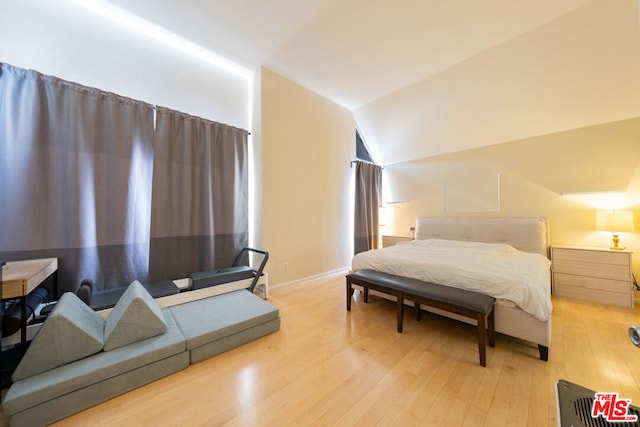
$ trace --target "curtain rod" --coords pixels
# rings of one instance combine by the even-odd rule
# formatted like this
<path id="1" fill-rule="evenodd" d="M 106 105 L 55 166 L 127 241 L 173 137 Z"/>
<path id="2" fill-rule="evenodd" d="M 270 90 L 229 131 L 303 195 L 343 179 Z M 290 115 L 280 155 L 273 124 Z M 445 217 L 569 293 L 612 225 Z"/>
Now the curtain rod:
<path id="1" fill-rule="evenodd" d="M 376 163 L 371 162 L 363 160 L 352 160 L 350 163 L 350 167 L 352 168 L 354 163 L 355 163 L 359 162 L 376 166 L 381 167 L 379 168 L 384 169 L 384 167 L 376 164 Z"/>

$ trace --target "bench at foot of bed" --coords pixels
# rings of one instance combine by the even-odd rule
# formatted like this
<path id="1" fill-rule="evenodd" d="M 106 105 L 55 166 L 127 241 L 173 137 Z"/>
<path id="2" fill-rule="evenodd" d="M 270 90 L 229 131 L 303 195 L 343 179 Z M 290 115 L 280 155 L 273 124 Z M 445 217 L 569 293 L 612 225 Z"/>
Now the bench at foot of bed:
<path id="1" fill-rule="evenodd" d="M 495 331 L 494 326 L 494 310 L 495 298 L 484 294 L 422 281 L 416 279 L 397 276 L 371 270 L 360 270 L 346 275 L 347 292 L 346 296 L 347 310 L 350 311 L 354 284 L 362 287 L 364 291 L 364 301 L 368 302 L 368 290 L 373 289 L 380 292 L 395 296 L 397 300 L 397 330 L 401 334 L 403 325 L 404 299 L 412 301 L 416 304 L 416 318 L 420 321 L 420 305 L 426 305 L 474 319 L 477 321 L 480 366 L 486 366 L 486 345 L 488 340 L 490 347 L 494 346 Z"/>

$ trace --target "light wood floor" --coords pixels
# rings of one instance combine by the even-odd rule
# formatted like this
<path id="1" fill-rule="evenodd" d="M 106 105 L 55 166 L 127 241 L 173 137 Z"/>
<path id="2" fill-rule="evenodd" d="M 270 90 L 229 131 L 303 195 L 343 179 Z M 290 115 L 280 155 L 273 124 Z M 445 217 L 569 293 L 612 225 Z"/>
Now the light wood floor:
<path id="1" fill-rule="evenodd" d="M 640 349 L 633 347 L 627 337 L 627 326 L 640 323 L 639 311 L 554 298 L 553 333 L 549 362 L 539 361 L 536 347 L 498 334 L 495 348 L 488 348 L 486 368 L 479 367 L 475 327 L 432 315 L 425 315 L 419 323 L 411 315 L 405 316 L 404 333 L 396 333 L 394 303 L 373 297 L 366 306 L 358 296 L 350 314 L 345 309 L 343 277 L 334 279 L 273 289 L 269 301 L 279 307 L 282 319 L 280 331 L 208 360 L 59 422 L 55 426 L 112 426 L 116 425 L 189 426 L 385 425 L 456 426 L 556 426 L 555 382 L 562 378 L 599 391 L 616 391 L 636 405 L 640 404 Z"/>

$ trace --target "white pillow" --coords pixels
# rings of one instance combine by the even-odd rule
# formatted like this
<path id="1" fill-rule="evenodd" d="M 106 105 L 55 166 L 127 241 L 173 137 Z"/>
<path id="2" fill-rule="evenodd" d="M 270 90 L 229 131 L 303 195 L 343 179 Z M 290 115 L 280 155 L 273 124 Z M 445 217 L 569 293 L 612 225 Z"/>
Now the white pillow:
<path id="1" fill-rule="evenodd" d="M 104 322 L 98 314 L 83 302 L 72 292 L 66 292 L 62 296 L 35 336 L 21 361 L 12 375 L 13 381 L 17 381 L 91 355 L 102 350 L 104 338 Z"/>
<path id="2" fill-rule="evenodd" d="M 104 352 L 135 342 L 164 333 L 167 327 L 163 314 L 159 306 L 143 286 L 138 281 L 134 281 L 129 286 L 114 307 L 105 323 L 104 338 Z"/>

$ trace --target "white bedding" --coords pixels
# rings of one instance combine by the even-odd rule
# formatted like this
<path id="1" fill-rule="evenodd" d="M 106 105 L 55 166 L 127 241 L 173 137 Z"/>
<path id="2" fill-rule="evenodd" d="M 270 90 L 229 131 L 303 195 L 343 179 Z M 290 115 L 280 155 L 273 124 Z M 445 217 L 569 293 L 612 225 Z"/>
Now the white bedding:
<path id="1" fill-rule="evenodd" d="M 520 251 L 508 245 L 502 244 L 433 239 L 427 239 L 400 243 L 391 247 L 359 253 L 352 260 L 352 271 L 368 269 L 444 285 L 462 288 L 487 294 L 497 298 L 511 301 L 540 321 L 547 321 L 552 311 L 550 295 L 550 261 L 542 255 Z"/>

